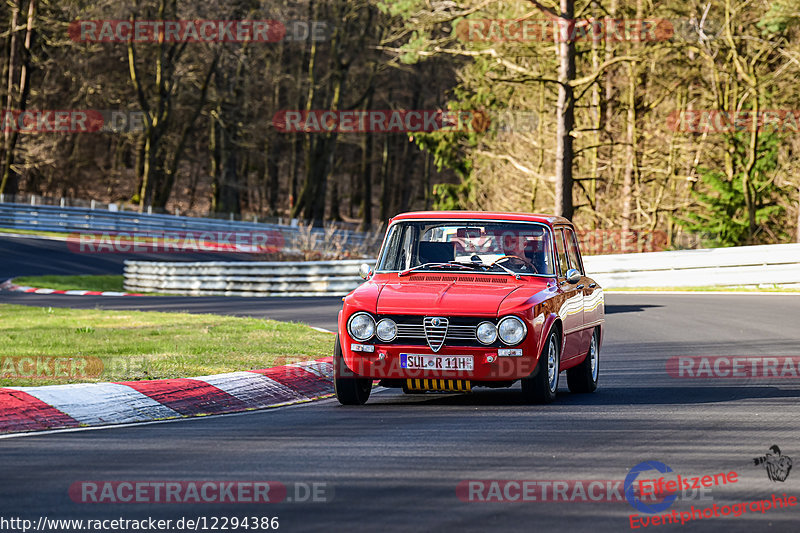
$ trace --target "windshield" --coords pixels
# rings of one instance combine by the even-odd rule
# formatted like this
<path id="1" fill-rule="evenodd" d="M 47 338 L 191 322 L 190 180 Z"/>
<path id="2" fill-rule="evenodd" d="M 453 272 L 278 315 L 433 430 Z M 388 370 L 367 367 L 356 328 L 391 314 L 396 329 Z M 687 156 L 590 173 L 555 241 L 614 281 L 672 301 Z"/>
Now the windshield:
<path id="1" fill-rule="evenodd" d="M 405 221 L 391 225 L 378 265 L 379 271 L 437 270 L 464 270 L 471 269 L 489 272 L 543 275 L 554 276 L 552 253 L 551 234 L 545 225 L 533 223 L 517 223 L 482 221 Z"/>

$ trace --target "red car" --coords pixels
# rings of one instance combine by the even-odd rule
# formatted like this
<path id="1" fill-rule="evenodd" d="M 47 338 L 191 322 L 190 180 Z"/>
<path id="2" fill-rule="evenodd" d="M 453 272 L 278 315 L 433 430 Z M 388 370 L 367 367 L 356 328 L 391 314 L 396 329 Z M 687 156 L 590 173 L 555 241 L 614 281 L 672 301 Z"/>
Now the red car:
<path id="1" fill-rule="evenodd" d="M 519 379 L 524 399 L 531 403 L 548 403 L 554 401 L 561 371 L 565 371 L 571 392 L 592 392 L 597 388 L 600 350 L 604 324 L 604 299 L 602 290 L 590 277 L 586 277 L 573 224 L 561 217 L 529 214 L 449 211 L 404 213 L 391 219 L 375 269 L 363 264 L 360 272 L 367 281 L 345 297 L 338 319 L 338 332 L 334 352 L 334 377 L 336 397 L 344 405 L 359 405 L 367 402 L 375 379 L 383 386 L 402 388 L 405 393 L 440 392 L 467 392 L 476 387 L 510 387 Z"/>

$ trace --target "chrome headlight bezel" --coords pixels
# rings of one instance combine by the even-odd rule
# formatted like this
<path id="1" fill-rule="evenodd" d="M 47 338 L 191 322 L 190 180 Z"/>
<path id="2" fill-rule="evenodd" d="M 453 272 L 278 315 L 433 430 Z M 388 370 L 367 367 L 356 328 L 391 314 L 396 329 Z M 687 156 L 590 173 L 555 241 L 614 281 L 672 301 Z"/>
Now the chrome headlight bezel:
<path id="1" fill-rule="evenodd" d="M 516 316 L 511 315 L 503 318 L 497 323 L 498 337 L 505 345 L 514 346 L 519 344 L 527 337 L 527 327 L 524 320 Z M 517 340 L 516 335 L 512 339 L 504 338 L 503 331 L 503 325 L 506 323 L 516 323 L 519 327 L 518 331 L 522 331 Z"/>
<path id="2" fill-rule="evenodd" d="M 484 321 L 479 324 L 476 328 L 475 333 L 477 339 L 480 343 L 486 345 L 490 345 L 497 341 L 498 335 L 497 326 L 493 323 L 488 321 Z M 490 326 L 493 334 L 491 340 L 486 340 L 482 339 L 480 335 L 480 331 L 483 326 Z"/>
<path id="3" fill-rule="evenodd" d="M 396 339 L 397 335 L 397 325 L 395 321 L 389 318 L 383 318 L 376 324 L 375 329 L 375 335 L 377 339 L 383 342 L 391 342 Z M 392 328 L 392 332 L 391 336 L 385 337 L 381 335 L 381 324 L 388 325 Z"/>
<path id="4" fill-rule="evenodd" d="M 350 337 L 357 341 L 362 342 L 368 341 L 374 337 L 376 330 L 376 323 L 374 317 L 370 314 L 366 312 L 356 312 L 348 319 L 347 326 L 347 330 Z M 353 331 L 353 322 L 360 317 L 366 317 L 371 325 L 368 336 L 357 336 Z"/>

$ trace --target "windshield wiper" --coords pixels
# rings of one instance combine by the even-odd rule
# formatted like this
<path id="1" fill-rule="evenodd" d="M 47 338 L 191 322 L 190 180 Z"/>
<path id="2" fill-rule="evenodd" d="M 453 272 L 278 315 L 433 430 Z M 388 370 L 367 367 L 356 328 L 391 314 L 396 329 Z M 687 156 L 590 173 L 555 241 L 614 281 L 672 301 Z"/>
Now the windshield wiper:
<path id="1" fill-rule="evenodd" d="M 472 268 L 492 268 L 496 266 L 500 268 L 517 279 L 519 279 L 519 274 L 504 266 L 496 262 L 489 265 L 481 261 L 461 262 L 455 261 L 451 261 L 450 263 Z M 498 262 L 503 259 L 502 257 Z"/>
<path id="2" fill-rule="evenodd" d="M 397 275 L 400 277 L 406 275 L 414 271 L 424 268 L 443 268 L 454 267 L 469 268 L 469 266 L 465 264 L 460 263 L 453 261 L 449 262 L 431 262 L 418 265 L 402 271 Z"/>
<path id="3" fill-rule="evenodd" d="M 491 264 L 487 264 L 481 261 L 473 261 L 467 262 L 451 261 L 450 264 L 455 264 L 467 267 L 474 268 L 492 268 L 496 266 L 502 269 L 508 273 L 512 275 L 516 275 L 517 273 L 505 267 L 497 262 Z M 500 258 L 498 261 L 502 260 L 504 258 Z"/>
<path id="4" fill-rule="evenodd" d="M 478 268 L 485 268 L 489 266 L 480 261 L 472 261 L 466 262 L 454 261 L 450 261 L 449 264 L 457 265 L 473 269 Z"/>
<path id="5" fill-rule="evenodd" d="M 521 279 L 519 273 L 515 272 L 508 268 L 498 263 L 501 261 L 507 258 L 501 257 L 490 265 L 487 265 L 491 268 L 496 266 L 502 269 L 507 273 L 513 276 L 517 279 Z"/>

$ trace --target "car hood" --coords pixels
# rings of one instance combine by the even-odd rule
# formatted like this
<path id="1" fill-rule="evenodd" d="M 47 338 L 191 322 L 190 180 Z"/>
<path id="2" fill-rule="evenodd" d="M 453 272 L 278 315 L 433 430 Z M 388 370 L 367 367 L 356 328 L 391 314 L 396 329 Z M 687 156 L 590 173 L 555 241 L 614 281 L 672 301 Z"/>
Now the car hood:
<path id="1" fill-rule="evenodd" d="M 393 314 L 485 316 L 496 316 L 501 303 L 511 294 L 521 290 L 537 292 L 546 286 L 546 280 L 538 278 L 525 278 L 519 281 L 509 277 L 493 276 L 479 277 L 482 281 L 473 281 L 477 277 L 441 276 L 422 276 L 418 275 L 385 282 L 378 295 L 376 308 L 377 314 Z"/>

